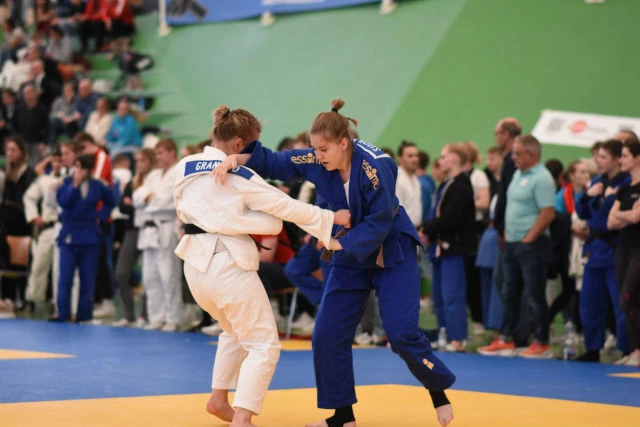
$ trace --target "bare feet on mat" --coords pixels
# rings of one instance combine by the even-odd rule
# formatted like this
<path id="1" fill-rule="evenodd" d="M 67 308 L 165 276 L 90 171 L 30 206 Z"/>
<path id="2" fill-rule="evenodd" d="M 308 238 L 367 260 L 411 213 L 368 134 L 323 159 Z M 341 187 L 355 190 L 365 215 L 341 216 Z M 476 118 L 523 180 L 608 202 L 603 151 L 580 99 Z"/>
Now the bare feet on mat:
<path id="1" fill-rule="evenodd" d="M 306 424 L 305 427 L 328 427 L 326 420 L 322 420 L 314 423 Z M 354 421 L 343 424 L 343 427 L 356 427 L 356 422 Z"/>
<path id="2" fill-rule="evenodd" d="M 436 408 L 436 412 L 438 421 L 442 427 L 445 427 L 452 422 L 454 418 L 453 413 L 453 409 L 451 404 L 447 404 Z"/>
<path id="3" fill-rule="evenodd" d="M 235 414 L 235 412 L 228 402 L 228 391 L 224 390 L 213 390 L 207 403 L 206 408 L 207 412 L 219 418 L 224 421 L 231 422 Z"/>
<path id="4" fill-rule="evenodd" d="M 228 426 L 231 427 L 255 427 L 257 426 L 249 422 L 235 421 L 234 421 Z"/>

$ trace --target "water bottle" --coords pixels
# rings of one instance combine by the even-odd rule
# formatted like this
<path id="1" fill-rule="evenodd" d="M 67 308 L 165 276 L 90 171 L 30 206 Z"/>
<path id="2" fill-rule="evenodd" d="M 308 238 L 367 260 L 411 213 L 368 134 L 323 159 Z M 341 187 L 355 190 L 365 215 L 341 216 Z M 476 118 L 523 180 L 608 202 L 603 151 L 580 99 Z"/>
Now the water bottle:
<path id="1" fill-rule="evenodd" d="M 446 327 L 445 329 L 444 327 L 439 329 L 438 340 L 438 348 L 442 350 L 446 347 L 447 343 L 447 338 Z"/>
<path id="2" fill-rule="evenodd" d="M 563 360 L 571 360 L 575 359 L 577 351 L 577 346 L 578 338 L 576 333 L 575 328 L 572 322 L 568 322 L 565 328 L 566 335 L 565 340 L 563 351 Z"/>

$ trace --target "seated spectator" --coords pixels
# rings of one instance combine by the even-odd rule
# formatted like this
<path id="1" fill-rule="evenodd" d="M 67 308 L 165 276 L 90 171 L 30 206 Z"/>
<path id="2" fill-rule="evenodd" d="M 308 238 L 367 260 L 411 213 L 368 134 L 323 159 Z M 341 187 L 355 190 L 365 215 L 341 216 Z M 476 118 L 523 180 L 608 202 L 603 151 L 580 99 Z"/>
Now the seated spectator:
<path id="1" fill-rule="evenodd" d="M 96 103 L 96 109 L 90 115 L 84 130 L 87 133 L 91 135 L 98 144 L 102 146 L 106 145 L 106 137 L 111 127 L 113 119 L 110 110 L 109 101 L 105 98 L 99 98 Z"/>
<path id="2" fill-rule="evenodd" d="M 45 66 L 42 60 L 39 59 L 32 62 L 27 84 L 33 84 L 39 94 L 39 100 L 46 108 L 50 108 L 53 102 L 60 94 L 60 89 L 57 81 L 48 76 L 45 72 Z"/>
<path id="3" fill-rule="evenodd" d="M 106 140 L 107 146 L 112 156 L 123 151 L 136 151 L 141 147 L 142 141 L 140 129 L 138 123 L 130 112 L 127 99 L 121 99 L 118 103 L 117 110 L 111 126 L 106 136 Z"/>
<path id="4" fill-rule="evenodd" d="M 94 111 L 98 97 L 98 95 L 92 92 L 92 82 L 89 78 L 80 80 L 78 87 L 78 95 L 76 98 L 76 106 L 75 104 L 76 115 L 79 120 L 80 128 L 84 128 L 89 118 L 90 114 Z"/>
<path id="5" fill-rule="evenodd" d="M 6 42 L 0 54 L 0 69 L 4 66 L 5 61 L 10 60 L 14 62 L 17 62 L 16 54 L 19 49 L 26 45 L 27 39 L 24 31 L 16 22 L 13 18 L 8 18 L 3 22 L 4 38 Z"/>
<path id="6" fill-rule="evenodd" d="M 95 44 L 92 51 L 98 51 L 102 45 L 105 33 L 105 23 L 104 25 L 106 0 L 89 0 L 84 11 L 84 15 L 80 19 L 80 25 L 79 30 L 82 48 L 81 49 L 81 55 L 90 52 L 89 45 L 91 39 L 95 39 Z"/>
<path id="7" fill-rule="evenodd" d="M 38 163 L 43 156 L 46 150 L 45 140 L 47 142 L 49 122 L 47 110 L 39 101 L 38 92 L 33 84 L 27 84 L 23 90 L 23 101 L 18 104 L 14 117 L 13 129 L 17 133 L 21 135 L 24 139 L 29 157 L 30 164 L 34 165 Z"/>
<path id="8" fill-rule="evenodd" d="M 46 36 L 49 32 L 54 15 L 54 8 L 49 0 L 36 0 L 35 4 L 33 8 L 36 24 L 36 31 Z"/>
<path id="9" fill-rule="evenodd" d="M 0 107 L 0 141 L 4 141 L 6 137 L 13 133 L 13 122 L 16 109 L 16 94 L 10 89 L 5 89 L 2 93 L 2 104 Z"/>
<path id="10" fill-rule="evenodd" d="M 65 33 L 61 26 L 55 25 L 51 27 L 49 42 L 45 50 L 45 57 L 54 60 L 59 63 L 68 64 L 73 61 L 72 47 L 70 38 Z"/>
<path id="11" fill-rule="evenodd" d="M 49 145 L 55 144 L 56 140 L 59 135 L 64 134 L 71 139 L 79 130 L 78 120 L 75 114 L 75 91 L 72 83 L 65 83 L 63 90 L 63 95 L 57 98 L 53 104 L 50 119 Z"/>
<path id="12" fill-rule="evenodd" d="M 127 0 L 106 0 L 106 14 L 107 18 L 104 22 L 107 34 L 113 40 L 123 37 L 127 37 L 135 34 L 134 17 L 133 12 Z"/>

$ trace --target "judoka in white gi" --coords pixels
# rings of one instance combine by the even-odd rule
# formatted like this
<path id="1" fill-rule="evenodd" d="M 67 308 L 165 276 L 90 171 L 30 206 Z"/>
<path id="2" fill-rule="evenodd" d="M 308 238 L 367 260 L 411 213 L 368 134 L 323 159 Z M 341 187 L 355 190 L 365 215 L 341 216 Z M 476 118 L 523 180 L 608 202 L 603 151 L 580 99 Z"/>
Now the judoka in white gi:
<path id="1" fill-rule="evenodd" d="M 333 224 L 349 224 L 351 214 L 346 210 L 334 213 L 293 199 L 269 184 L 248 168 L 238 167 L 232 171 L 226 184 L 214 184 L 208 174 L 230 154 L 238 153 L 249 143 L 258 138 L 261 127 L 257 119 L 247 111 L 239 109 L 231 111 L 224 105 L 214 111 L 213 147 L 206 147 L 203 153 L 185 157 L 177 166 L 177 179 L 173 193 L 179 218 L 185 223 L 185 234 L 175 252 L 184 262 L 184 272 L 191 291 L 198 304 L 218 320 L 224 332 L 220 336 L 213 370 L 212 393 L 207 406 L 208 411 L 226 421 L 231 421 L 231 427 L 251 426 L 251 415 L 259 414 L 280 353 L 280 346 L 274 316 L 265 290 L 257 274 L 259 259 L 257 246 L 248 234 L 276 235 L 281 231 L 283 219 L 295 223 L 329 247 L 332 243 L 331 232 Z M 237 389 L 232 409 L 228 402 L 228 389 Z"/>

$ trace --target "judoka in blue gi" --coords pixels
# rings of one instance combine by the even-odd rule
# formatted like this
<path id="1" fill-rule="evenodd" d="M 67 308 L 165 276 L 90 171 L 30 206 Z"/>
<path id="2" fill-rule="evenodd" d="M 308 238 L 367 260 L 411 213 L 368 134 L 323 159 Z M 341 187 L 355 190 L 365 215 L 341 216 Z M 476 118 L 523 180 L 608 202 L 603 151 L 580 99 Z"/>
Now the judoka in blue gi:
<path id="1" fill-rule="evenodd" d="M 57 241 L 60 251 L 60 271 L 57 300 L 58 321 L 66 321 L 70 319 L 71 288 L 76 267 L 79 271 L 80 281 L 79 299 L 76 320 L 80 322 L 91 321 L 93 311 L 93 296 L 100 250 L 104 236 L 98 224 L 99 215 L 110 212 L 115 205 L 114 192 L 100 181 L 90 177 L 94 162 L 94 155 L 81 155 L 75 161 L 74 175 L 66 178 L 57 190 L 56 199 L 62 210 L 60 217 L 62 227 Z M 103 210 L 96 210 L 100 200 L 103 204 Z"/>
<path id="2" fill-rule="evenodd" d="M 371 288 L 376 290 L 383 325 L 392 350 L 403 359 L 412 373 L 430 392 L 441 425 L 446 426 L 453 418 L 453 411 L 444 391 L 454 383 L 456 376 L 432 353 L 430 341 L 418 330 L 420 283 L 417 266 L 417 249 L 421 244 L 416 230 L 395 195 L 397 167 L 394 161 L 380 149 L 363 141 L 349 138 L 349 119 L 338 112 L 345 102 L 338 99 L 332 102 L 332 111 L 320 113 L 312 123 L 310 137 L 313 149 L 297 150 L 275 153 L 255 141 L 245 148 L 244 154 L 227 157 L 224 164 L 213 172 L 214 177 L 223 180 L 227 170 L 245 164 L 264 177 L 283 180 L 302 178 L 315 184 L 317 193 L 325 199 L 332 210 L 349 208 L 352 228 L 331 242 L 331 268 L 318 312 L 312 341 L 319 408 L 336 409 L 333 417 L 306 425 L 312 427 L 354 427 L 355 423 L 352 406 L 356 401 L 352 356 L 352 344 L 356 328 L 362 316 Z"/>
<path id="3" fill-rule="evenodd" d="M 631 181 L 629 175 L 620 171 L 619 161 L 623 146 L 622 142 L 615 140 L 608 140 L 600 147 L 596 159 L 599 176 L 594 178 L 589 188 L 576 205 L 576 211 L 579 217 L 588 222 L 589 233 L 584 246 L 583 255 L 586 260 L 582 288 L 580 292 L 580 314 L 585 342 L 586 353 L 577 358 L 582 361 L 599 361 L 599 351 L 604 345 L 607 311 L 610 298 L 615 316 L 616 326 L 617 348 L 625 354 L 630 351 L 625 326 L 625 318 L 620 303 L 620 293 L 615 274 L 615 249 L 619 233 L 607 229 L 607 218 L 615 200 L 617 189 Z"/>

